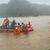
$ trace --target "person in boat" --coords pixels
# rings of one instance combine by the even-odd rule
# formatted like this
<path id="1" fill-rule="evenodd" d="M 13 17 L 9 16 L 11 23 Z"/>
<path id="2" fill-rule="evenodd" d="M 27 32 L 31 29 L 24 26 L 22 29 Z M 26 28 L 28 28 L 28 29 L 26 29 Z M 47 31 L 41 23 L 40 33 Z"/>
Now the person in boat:
<path id="1" fill-rule="evenodd" d="M 26 28 L 28 32 L 31 31 L 35 30 L 33 29 L 30 22 L 29 21 L 27 25 L 26 23 Z"/>
<path id="2" fill-rule="evenodd" d="M 3 22 L 4 29 L 5 27 L 6 29 L 9 28 L 9 21 L 8 17 L 5 17 L 4 21 Z"/>
<path id="3" fill-rule="evenodd" d="M 26 23 L 26 27 L 32 28 L 31 27 L 31 23 L 29 21 L 27 25 Z"/>
<path id="4" fill-rule="evenodd" d="M 19 22 L 16 28 L 16 30 L 18 33 L 22 32 L 21 24 Z"/>
<path id="5" fill-rule="evenodd" d="M 26 29 L 26 27 L 24 23 L 22 22 L 21 26 L 23 31 L 23 33 Z"/>
<path id="6" fill-rule="evenodd" d="M 20 27 L 21 27 L 21 24 L 19 22 L 17 26 Z"/>
<path id="7" fill-rule="evenodd" d="M 21 27 L 20 23 L 19 23 L 16 25 L 16 29 L 20 27 Z"/>
<path id="8" fill-rule="evenodd" d="M 11 24 L 11 29 L 15 29 L 16 27 L 16 23 L 14 19 Z"/>

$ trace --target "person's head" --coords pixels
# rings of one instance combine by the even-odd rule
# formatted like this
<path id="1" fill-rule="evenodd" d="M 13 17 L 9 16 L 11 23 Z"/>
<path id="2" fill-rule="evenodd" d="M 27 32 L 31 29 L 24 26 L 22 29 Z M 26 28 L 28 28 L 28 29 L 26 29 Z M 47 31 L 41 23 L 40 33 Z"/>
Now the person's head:
<path id="1" fill-rule="evenodd" d="M 30 24 L 30 22 L 27 23 Z"/>
<path id="2" fill-rule="evenodd" d="M 15 22 L 15 20 L 12 21 Z"/>
<path id="3" fill-rule="evenodd" d="M 22 24 L 24 24 L 23 21 Z"/>
<path id="4" fill-rule="evenodd" d="M 9 17 L 5 16 L 6 19 L 9 19 L 7 18 Z"/>
<path id="5" fill-rule="evenodd" d="M 17 24 L 20 25 L 20 23 Z"/>

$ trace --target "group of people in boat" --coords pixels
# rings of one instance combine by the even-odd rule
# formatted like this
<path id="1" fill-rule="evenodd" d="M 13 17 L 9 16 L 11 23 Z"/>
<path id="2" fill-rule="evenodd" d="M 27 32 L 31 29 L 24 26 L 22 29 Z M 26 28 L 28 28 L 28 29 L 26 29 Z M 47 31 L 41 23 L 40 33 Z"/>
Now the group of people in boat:
<path id="1" fill-rule="evenodd" d="M 2 27 L 2 28 L 9 29 L 9 28 L 13 29 L 17 29 L 17 27 L 22 28 L 23 32 L 25 28 L 28 27 L 29 27 L 30 29 L 31 25 L 29 21 L 28 24 L 24 24 L 23 21 L 20 25 L 20 23 L 16 23 L 16 21 L 14 19 L 11 23 L 10 20 L 7 18 L 9 17 L 6 17 L 3 22 Z"/>

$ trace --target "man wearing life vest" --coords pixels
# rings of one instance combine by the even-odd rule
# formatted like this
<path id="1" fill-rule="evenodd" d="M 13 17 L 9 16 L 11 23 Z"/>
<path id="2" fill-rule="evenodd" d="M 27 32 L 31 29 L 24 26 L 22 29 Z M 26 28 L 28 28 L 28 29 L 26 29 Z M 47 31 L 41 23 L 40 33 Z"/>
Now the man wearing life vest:
<path id="1" fill-rule="evenodd" d="M 29 21 L 27 25 L 26 23 L 26 27 L 30 27 L 31 29 L 31 25 Z"/>
<path id="2" fill-rule="evenodd" d="M 32 30 L 30 22 L 29 21 L 27 25 L 26 23 L 26 31 L 29 32 Z"/>
<path id="3" fill-rule="evenodd" d="M 19 22 L 16 28 L 16 30 L 18 33 L 22 32 L 22 29 L 20 24 Z"/>
<path id="4" fill-rule="evenodd" d="M 20 27 L 21 27 L 21 24 L 19 22 L 17 26 Z"/>

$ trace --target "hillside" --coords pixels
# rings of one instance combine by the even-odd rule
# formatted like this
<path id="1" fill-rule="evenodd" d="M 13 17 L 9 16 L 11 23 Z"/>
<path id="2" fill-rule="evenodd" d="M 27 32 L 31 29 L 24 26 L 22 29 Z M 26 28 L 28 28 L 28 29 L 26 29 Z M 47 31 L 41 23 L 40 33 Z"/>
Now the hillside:
<path id="1" fill-rule="evenodd" d="M 33 16 L 46 15 L 50 15 L 50 6 L 43 4 L 44 5 L 34 4 L 30 4 L 28 1 L 24 0 L 9 0 L 11 1 L 7 4 L 0 4 L 0 16 L 3 16 L 1 17 L 6 16 Z"/>

